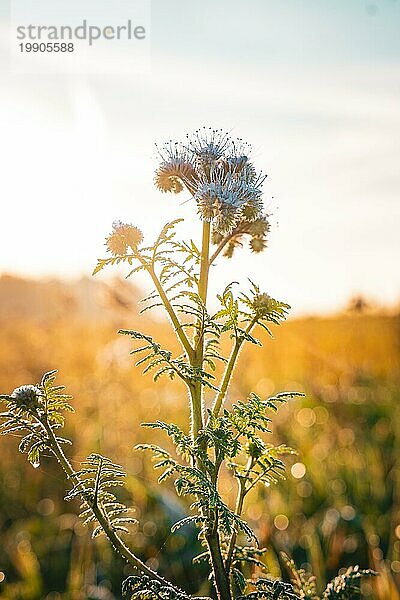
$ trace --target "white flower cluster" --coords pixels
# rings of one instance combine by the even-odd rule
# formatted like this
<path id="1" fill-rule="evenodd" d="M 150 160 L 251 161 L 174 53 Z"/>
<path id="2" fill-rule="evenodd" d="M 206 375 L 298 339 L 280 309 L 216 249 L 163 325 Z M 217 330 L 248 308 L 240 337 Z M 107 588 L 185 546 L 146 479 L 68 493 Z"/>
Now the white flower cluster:
<path id="1" fill-rule="evenodd" d="M 170 141 L 161 148 L 157 148 L 161 161 L 155 177 L 155 183 L 161 191 L 178 193 L 185 187 L 189 190 L 195 200 L 201 218 L 212 223 L 214 231 L 229 235 L 242 220 L 249 223 L 262 218 L 262 188 L 266 175 L 257 174 L 248 156 L 250 148 L 240 139 L 233 139 L 226 131 L 203 128 L 188 136 L 184 143 Z"/>

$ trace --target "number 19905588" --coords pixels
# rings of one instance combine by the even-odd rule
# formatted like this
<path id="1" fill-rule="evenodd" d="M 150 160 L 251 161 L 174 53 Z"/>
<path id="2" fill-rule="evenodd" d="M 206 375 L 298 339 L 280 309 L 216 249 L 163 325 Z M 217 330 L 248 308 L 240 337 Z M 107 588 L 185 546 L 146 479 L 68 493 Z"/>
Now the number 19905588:
<path id="1" fill-rule="evenodd" d="M 74 52 L 74 44 L 71 42 L 68 43 L 66 42 L 59 43 L 61 42 L 40 42 L 42 43 L 35 42 L 31 43 L 29 42 L 19 43 L 20 52 L 63 52 Z"/>

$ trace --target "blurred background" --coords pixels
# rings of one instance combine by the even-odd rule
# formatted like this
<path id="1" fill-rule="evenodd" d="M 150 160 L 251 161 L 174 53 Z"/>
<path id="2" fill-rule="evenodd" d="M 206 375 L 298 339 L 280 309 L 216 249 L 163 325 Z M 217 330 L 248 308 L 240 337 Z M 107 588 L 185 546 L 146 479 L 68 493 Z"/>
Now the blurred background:
<path id="1" fill-rule="evenodd" d="M 279 551 L 286 550 L 301 567 L 313 569 L 322 584 L 349 563 L 377 569 L 382 576 L 363 584 L 363 598 L 399 599 L 400 566 L 399 273 L 400 35 L 400 1 L 266 0 L 202 2 L 152 0 L 145 15 L 148 37 L 145 55 L 138 63 L 128 42 L 95 46 L 78 70 L 18 73 L 10 58 L 15 40 L 10 34 L 12 2 L 0 6 L 1 235 L 0 240 L 0 391 L 9 392 L 18 385 L 37 382 L 44 371 L 55 368 L 75 399 L 76 414 L 69 419 L 67 430 L 75 441 L 73 458 L 77 462 L 91 451 L 101 451 L 128 467 L 128 496 L 136 506 L 141 525 L 132 537 L 132 546 L 147 561 L 191 591 L 204 590 L 204 571 L 188 569 L 197 544 L 194 530 L 169 535 L 169 526 L 187 511 L 167 485 L 158 486 L 150 462 L 131 448 L 139 441 L 148 441 L 149 433 L 138 426 L 150 416 L 184 424 L 188 410 L 180 387 L 161 382 L 156 386 L 132 367 L 129 341 L 115 335 L 120 327 L 139 328 L 137 302 L 147 285 L 141 278 L 127 283 L 122 270 L 89 277 L 98 256 L 104 256 L 103 240 L 116 218 L 141 226 L 149 242 L 166 220 L 184 216 L 182 235 L 198 236 L 193 204 L 188 196 L 163 196 L 152 187 L 156 159 L 154 143 L 178 139 L 201 126 L 221 127 L 252 143 L 254 163 L 266 172 L 265 203 L 273 224 L 267 252 L 254 256 L 244 249 L 230 261 L 221 258 L 211 292 L 219 291 L 225 283 L 250 277 L 274 296 L 292 304 L 291 318 L 259 352 L 245 351 L 231 398 L 246 397 L 251 389 L 264 396 L 287 388 L 306 392 L 306 397 L 282 409 L 275 420 L 274 439 L 294 446 L 300 454 L 290 461 L 287 480 L 276 488 L 259 491 L 248 501 L 247 516 L 269 551 L 265 557 L 271 574 L 280 576 Z M 76 507 L 62 501 L 65 487 L 56 465 L 49 461 L 35 471 L 17 451 L 17 439 L 0 439 L 0 597 L 9 600 L 53 600 L 120 599 L 120 582 L 126 571 L 104 542 L 91 543 L 87 530 L 74 517 Z M 134 5 L 115 1 L 115 7 L 97 0 L 94 13 L 109 21 L 116 10 L 119 18 L 135 18 Z M 161 341 L 171 342 L 167 324 L 158 316 L 139 325 Z M 70 2 L 80 21 L 93 11 L 93 1 Z M 61 0 L 42 1 L 41 9 L 61 8 Z M 226 494 L 235 493 L 226 480 Z"/>

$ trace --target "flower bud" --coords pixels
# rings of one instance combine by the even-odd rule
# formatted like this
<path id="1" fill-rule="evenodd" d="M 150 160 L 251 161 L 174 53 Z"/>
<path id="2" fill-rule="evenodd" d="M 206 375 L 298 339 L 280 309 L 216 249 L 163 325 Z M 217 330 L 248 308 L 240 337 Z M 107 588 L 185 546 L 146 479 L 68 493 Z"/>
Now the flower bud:
<path id="1" fill-rule="evenodd" d="M 251 239 L 249 243 L 250 247 L 253 252 L 258 253 L 264 250 L 267 244 L 265 239 L 261 237 L 256 236 Z"/>
<path id="2" fill-rule="evenodd" d="M 17 407 L 22 410 L 28 412 L 35 412 L 39 406 L 39 399 L 41 394 L 39 389 L 33 385 L 24 385 L 17 388 L 12 392 L 11 397 L 14 401 Z"/>
<path id="3" fill-rule="evenodd" d="M 252 307 L 254 311 L 258 317 L 262 317 L 268 315 L 271 309 L 271 297 L 266 293 L 256 293 L 252 301 Z"/>
<path id="4" fill-rule="evenodd" d="M 130 224 L 125 224 L 120 221 L 113 222 L 113 229 L 109 237 L 106 238 L 106 245 L 108 250 L 115 256 L 125 255 L 129 246 L 134 251 L 143 240 L 143 234 L 138 228 Z"/>

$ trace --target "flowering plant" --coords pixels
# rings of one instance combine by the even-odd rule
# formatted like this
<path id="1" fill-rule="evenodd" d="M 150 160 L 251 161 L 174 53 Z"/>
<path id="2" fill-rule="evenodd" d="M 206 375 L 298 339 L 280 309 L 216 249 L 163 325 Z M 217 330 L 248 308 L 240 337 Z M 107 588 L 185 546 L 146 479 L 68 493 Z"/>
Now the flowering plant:
<path id="1" fill-rule="evenodd" d="M 194 559 L 208 563 L 211 583 L 210 593 L 222 600 L 237 598 L 259 599 L 348 599 L 357 597 L 360 577 L 371 572 L 352 568 L 331 582 L 321 596 L 317 595 L 316 579 L 295 567 L 291 559 L 285 558 L 292 583 L 273 580 L 264 571 L 263 555 L 266 550 L 258 546 L 256 537 L 244 518 L 245 498 L 259 484 L 274 485 L 284 477 L 285 466 L 282 457 L 295 452 L 285 445 L 275 445 L 269 442 L 271 417 L 283 402 L 302 394 L 290 391 L 265 399 L 252 392 L 247 399 L 228 398 L 230 387 L 240 352 L 245 344 L 262 345 L 254 333 L 261 327 L 271 336 L 271 326 L 282 324 L 290 307 L 273 298 L 252 282 L 247 293 L 235 293 L 233 284 L 228 285 L 217 297 L 219 308 L 213 315 L 208 309 L 208 286 L 210 273 L 220 255 L 230 257 L 247 239 L 253 253 L 265 250 L 269 228 L 268 216 L 263 211 L 262 188 L 266 176 L 258 173 L 249 157 L 249 146 L 221 131 L 202 129 L 182 143 L 169 143 L 158 150 L 161 160 L 155 176 L 155 184 L 163 193 L 189 191 L 196 208 L 202 227 L 201 246 L 192 241 L 178 241 L 176 234 L 177 220 L 164 226 L 154 244 L 146 247 L 141 231 L 133 225 L 116 222 L 106 240 L 109 256 L 100 259 L 93 273 L 113 264 L 126 263 L 132 267 L 129 276 L 141 270 L 148 274 L 155 288 L 145 300 L 144 310 L 164 306 L 182 351 L 176 356 L 147 334 L 134 330 L 120 330 L 120 334 L 130 337 L 134 345 L 132 353 L 140 357 L 135 365 L 144 367 L 144 373 L 152 372 L 155 381 L 163 376 L 179 379 L 187 390 L 190 406 L 190 426 L 186 432 L 173 423 L 157 421 L 142 426 L 163 430 L 176 447 L 175 455 L 154 444 L 140 444 L 137 449 L 151 452 L 161 473 L 158 481 L 172 478 L 178 495 L 191 497 L 191 514 L 174 525 L 172 532 L 192 522 L 197 527 L 204 552 Z M 93 523 L 93 537 L 105 533 L 115 550 L 138 572 L 123 581 L 123 594 L 131 600 L 189 599 L 188 594 L 145 565 L 124 540 L 134 519 L 113 488 L 123 484 L 125 473 L 121 466 L 98 454 L 90 454 L 78 470 L 74 469 L 63 448 L 69 441 L 59 435 L 65 412 L 73 410 L 63 387 L 55 384 L 56 370 L 45 374 L 38 385 L 23 386 L 0 398 L 6 403 L 6 412 L 2 413 L 2 433 L 22 432 L 21 450 L 35 467 L 39 466 L 41 454 L 50 452 L 57 459 L 70 485 L 66 498 L 81 500 L 81 516 L 85 523 Z M 219 483 L 223 466 L 237 483 L 237 503 L 232 507 L 221 493 Z M 225 338 L 231 347 L 229 355 L 224 357 L 221 343 Z M 221 380 L 216 379 L 216 362 L 224 364 Z"/>

